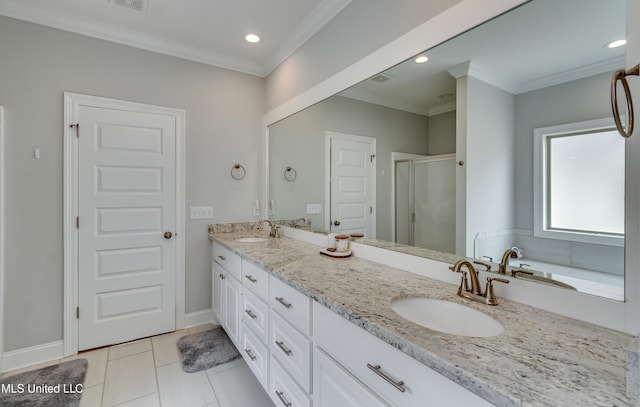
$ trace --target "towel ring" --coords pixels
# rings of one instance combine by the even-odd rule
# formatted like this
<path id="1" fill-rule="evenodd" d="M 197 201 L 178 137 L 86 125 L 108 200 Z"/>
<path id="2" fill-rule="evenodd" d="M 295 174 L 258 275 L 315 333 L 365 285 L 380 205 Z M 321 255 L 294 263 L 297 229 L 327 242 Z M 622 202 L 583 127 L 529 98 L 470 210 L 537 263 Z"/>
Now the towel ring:
<path id="1" fill-rule="evenodd" d="M 236 162 L 231 169 L 231 177 L 236 180 L 241 180 L 245 178 L 246 172 L 245 168 L 241 165 L 237 163 Z"/>
<path id="2" fill-rule="evenodd" d="M 611 103 L 615 124 L 618 131 L 624 138 L 628 138 L 633 134 L 634 126 L 634 119 L 633 102 L 630 89 L 626 77 L 631 75 L 640 76 L 640 65 L 636 65 L 628 70 L 618 70 L 613 75 L 611 85 Z M 621 122 L 617 99 L 617 83 L 619 80 L 622 84 L 626 99 L 627 111 L 627 124 L 626 131 Z"/>
<path id="3" fill-rule="evenodd" d="M 294 181 L 297 177 L 297 172 L 292 167 L 288 166 L 285 168 L 284 175 L 284 179 L 290 182 Z"/>

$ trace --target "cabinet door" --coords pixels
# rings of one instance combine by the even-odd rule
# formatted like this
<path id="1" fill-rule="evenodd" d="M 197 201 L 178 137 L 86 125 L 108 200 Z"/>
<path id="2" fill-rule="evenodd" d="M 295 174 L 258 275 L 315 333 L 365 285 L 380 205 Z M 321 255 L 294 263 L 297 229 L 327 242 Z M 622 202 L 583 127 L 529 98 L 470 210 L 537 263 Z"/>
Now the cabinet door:
<path id="1" fill-rule="evenodd" d="M 225 324 L 224 319 L 224 289 L 225 277 L 223 269 L 214 261 L 212 261 L 212 307 L 215 317 L 220 324 L 223 325 Z"/>
<path id="2" fill-rule="evenodd" d="M 239 282 L 228 274 L 224 273 L 225 277 L 224 292 L 224 320 L 223 324 L 226 332 L 236 347 L 240 348 L 240 327 L 241 291 L 241 286 Z"/>
<path id="3" fill-rule="evenodd" d="M 381 407 L 389 405 L 377 397 L 367 388 L 332 360 L 319 348 L 315 348 L 313 358 L 314 396 L 314 407 L 321 407 L 348 406 L 357 407 Z"/>

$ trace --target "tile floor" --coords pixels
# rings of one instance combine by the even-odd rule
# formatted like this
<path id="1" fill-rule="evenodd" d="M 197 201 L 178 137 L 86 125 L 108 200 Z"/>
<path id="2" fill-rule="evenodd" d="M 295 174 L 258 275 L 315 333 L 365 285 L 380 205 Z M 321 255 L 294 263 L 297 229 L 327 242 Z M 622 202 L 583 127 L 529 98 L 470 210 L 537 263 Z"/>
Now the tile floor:
<path id="1" fill-rule="evenodd" d="M 210 324 L 173 332 L 124 344 L 83 352 L 78 355 L 3 374 L 3 377 L 73 359 L 86 358 L 89 363 L 80 407 L 145 407 L 149 406 L 178 407 L 274 407 L 271 401 L 242 358 L 198 373 L 186 373 L 182 371 L 175 341 L 188 334 L 212 328 Z"/>

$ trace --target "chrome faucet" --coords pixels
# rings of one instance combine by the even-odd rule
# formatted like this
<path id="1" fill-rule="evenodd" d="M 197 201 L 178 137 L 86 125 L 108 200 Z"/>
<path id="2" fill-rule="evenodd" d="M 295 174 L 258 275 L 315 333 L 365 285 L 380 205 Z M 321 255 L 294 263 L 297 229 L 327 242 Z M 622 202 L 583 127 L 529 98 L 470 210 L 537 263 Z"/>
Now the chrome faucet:
<path id="1" fill-rule="evenodd" d="M 518 255 L 518 251 L 517 253 L 515 246 L 506 250 L 503 255 L 500 263 L 499 264 L 498 274 L 506 274 L 509 258 L 510 258 L 512 254 Z"/>
<path id="2" fill-rule="evenodd" d="M 484 303 L 488 305 L 497 305 L 498 303 L 494 293 L 492 282 L 495 281 L 508 284 L 509 280 L 498 278 L 488 278 L 484 292 L 480 288 L 480 284 L 478 278 L 478 271 L 476 271 L 472 263 L 465 259 L 461 259 L 456 262 L 450 269 L 455 272 L 462 272 L 462 279 L 456 295 L 475 301 Z M 469 288 L 469 284 L 466 275 L 468 270 L 471 280 L 471 288 Z M 461 270 L 464 265 L 467 269 L 467 271 Z"/>
<path id="3" fill-rule="evenodd" d="M 269 236 L 272 237 L 276 238 L 280 238 L 279 229 L 279 227 L 275 225 L 272 221 L 268 220 L 265 220 L 261 222 L 261 226 L 264 223 L 268 223 L 270 227 L 270 229 Z"/>

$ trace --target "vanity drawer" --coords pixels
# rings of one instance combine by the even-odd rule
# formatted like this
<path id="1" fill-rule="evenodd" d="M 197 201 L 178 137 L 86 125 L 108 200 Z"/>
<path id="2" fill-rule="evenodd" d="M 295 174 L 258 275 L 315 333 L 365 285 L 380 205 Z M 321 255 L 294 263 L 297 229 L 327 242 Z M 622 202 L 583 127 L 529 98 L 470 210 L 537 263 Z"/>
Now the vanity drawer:
<path id="1" fill-rule="evenodd" d="M 243 259 L 242 264 L 243 285 L 260 298 L 266 302 L 268 299 L 268 273 L 264 270 L 253 264 Z"/>
<path id="2" fill-rule="evenodd" d="M 310 393 L 311 385 L 311 340 L 303 335 L 289 324 L 280 316 L 272 312 L 270 315 L 270 336 L 269 347 L 273 356 L 280 361 L 281 364 L 306 392 Z"/>
<path id="3" fill-rule="evenodd" d="M 310 335 L 311 331 L 311 299 L 285 283 L 272 276 L 270 278 L 270 286 L 269 303 L 273 309 L 281 315 L 294 326 L 306 335 Z"/>
<path id="4" fill-rule="evenodd" d="M 269 394 L 276 407 L 311 407 L 311 400 L 294 382 L 292 378 L 287 374 L 285 370 L 272 355 L 270 362 Z"/>
<path id="5" fill-rule="evenodd" d="M 216 242 L 212 242 L 212 254 L 213 260 L 219 264 L 228 272 L 234 277 L 238 280 L 241 280 L 241 258 L 230 250 Z"/>
<path id="6" fill-rule="evenodd" d="M 268 327 L 269 329 L 268 321 L 269 309 L 268 305 L 253 294 L 244 287 L 243 288 L 243 304 L 242 317 L 246 326 L 253 330 L 257 337 L 265 343 L 268 343 Z"/>
<path id="7" fill-rule="evenodd" d="M 451 405 L 492 406 L 490 403 L 388 344 L 315 302 L 313 306 L 314 336 L 314 343 L 319 346 L 375 392 L 390 403 L 399 406 Z M 350 338 L 346 342 L 343 338 Z"/>
<path id="8" fill-rule="evenodd" d="M 243 329 L 242 347 L 241 352 L 247 364 L 254 374 L 265 390 L 268 389 L 268 376 L 269 370 L 268 366 L 269 358 L 269 350 L 249 329 Z"/>

